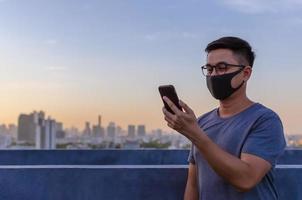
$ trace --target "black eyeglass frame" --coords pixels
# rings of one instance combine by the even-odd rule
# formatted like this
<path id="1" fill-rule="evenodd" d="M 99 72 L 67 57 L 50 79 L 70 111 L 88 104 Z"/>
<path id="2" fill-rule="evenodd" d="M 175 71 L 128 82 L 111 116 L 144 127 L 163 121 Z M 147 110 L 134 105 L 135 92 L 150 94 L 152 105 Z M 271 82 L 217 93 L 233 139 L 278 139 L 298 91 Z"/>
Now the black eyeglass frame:
<path id="1" fill-rule="evenodd" d="M 243 68 L 247 66 L 243 65 L 231 64 L 224 62 L 220 62 L 215 65 L 212 65 L 208 64 L 201 66 L 201 69 L 204 76 L 208 76 L 212 74 L 205 74 L 205 71 L 208 72 L 207 70 L 207 66 L 209 66 L 213 68 L 217 73 L 216 67 L 217 69 L 217 65 L 221 65 L 221 64 L 225 65 L 224 73 L 218 75 L 222 75 L 225 74 L 225 73 L 230 65 L 230 67 L 236 67 Z"/>

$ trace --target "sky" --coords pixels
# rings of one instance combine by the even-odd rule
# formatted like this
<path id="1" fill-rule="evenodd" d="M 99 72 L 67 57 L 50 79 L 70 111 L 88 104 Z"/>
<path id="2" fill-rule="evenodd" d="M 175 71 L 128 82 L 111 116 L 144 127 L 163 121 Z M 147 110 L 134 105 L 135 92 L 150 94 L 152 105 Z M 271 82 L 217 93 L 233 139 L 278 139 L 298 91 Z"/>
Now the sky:
<path id="1" fill-rule="evenodd" d="M 218 103 L 209 93 L 200 66 L 206 62 L 205 46 L 210 42 L 223 36 L 237 36 L 249 41 L 256 54 L 252 77 L 248 83 L 248 94 L 249 98 L 266 106 L 278 113 L 282 120 L 286 134 L 302 134 L 302 92 L 300 88 L 302 84 L 301 52 L 302 40 L 302 1 L 298 0 L 215 0 L 209 1 L 193 0 L 36 0 L 0 0 L 0 123 L 17 123 L 19 113 L 29 113 L 35 110 L 44 110 L 46 114 L 64 123 L 65 127 L 75 126 L 82 129 L 86 120 L 96 125 L 98 114 L 102 115 L 104 127 L 112 120 L 124 128 L 129 124 L 145 124 L 148 130 L 159 128 L 170 130 L 166 125 L 161 112 L 162 103 L 157 89 L 159 85 L 168 84 L 174 85 L 180 98 L 192 108 L 197 117 L 217 107 Z"/>

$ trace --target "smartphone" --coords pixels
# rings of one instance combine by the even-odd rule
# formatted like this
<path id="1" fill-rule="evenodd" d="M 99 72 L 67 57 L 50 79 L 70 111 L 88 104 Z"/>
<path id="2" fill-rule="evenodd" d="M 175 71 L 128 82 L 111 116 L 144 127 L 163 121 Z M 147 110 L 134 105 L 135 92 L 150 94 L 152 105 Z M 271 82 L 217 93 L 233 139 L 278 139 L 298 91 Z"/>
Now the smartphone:
<path id="1" fill-rule="evenodd" d="M 165 96 L 171 100 L 177 107 L 178 109 L 182 110 L 181 106 L 179 104 L 179 99 L 177 95 L 176 91 L 173 85 L 162 85 L 158 87 L 159 91 L 160 94 L 163 101 L 164 105 L 167 110 L 173 114 L 175 114 L 168 105 L 163 99 L 163 96 Z"/>

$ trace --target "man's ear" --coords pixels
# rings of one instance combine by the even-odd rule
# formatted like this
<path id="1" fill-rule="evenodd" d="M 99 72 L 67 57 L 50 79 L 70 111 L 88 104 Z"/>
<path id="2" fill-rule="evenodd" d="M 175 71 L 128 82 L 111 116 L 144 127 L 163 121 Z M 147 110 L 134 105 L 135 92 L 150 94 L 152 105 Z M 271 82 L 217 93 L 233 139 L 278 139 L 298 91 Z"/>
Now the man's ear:
<path id="1" fill-rule="evenodd" d="M 252 67 L 250 66 L 246 66 L 243 71 L 244 78 L 245 82 L 248 81 L 251 76 L 252 72 Z"/>

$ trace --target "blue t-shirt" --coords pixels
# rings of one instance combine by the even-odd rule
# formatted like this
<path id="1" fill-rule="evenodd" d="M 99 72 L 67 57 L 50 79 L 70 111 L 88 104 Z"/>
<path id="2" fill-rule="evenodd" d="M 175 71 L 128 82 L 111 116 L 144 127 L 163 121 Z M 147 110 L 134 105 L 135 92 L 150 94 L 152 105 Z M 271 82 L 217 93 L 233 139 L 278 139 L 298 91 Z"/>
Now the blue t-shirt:
<path id="1" fill-rule="evenodd" d="M 209 112 L 198 118 L 198 125 L 202 128 L 209 138 L 227 152 L 239 158 L 242 152 L 255 155 L 271 163 L 272 167 L 270 171 L 265 176 L 253 189 L 247 192 L 240 192 L 234 187 L 216 173 L 207 162 L 202 155 L 194 145 L 192 145 L 188 161 L 197 165 L 199 199 L 204 200 L 259 200 L 273 200 L 278 199 L 278 193 L 274 183 L 274 169 L 276 160 L 284 150 L 286 143 L 284 137 L 283 129 L 281 121 L 277 114 L 259 103 L 255 103 L 245 110 L 233 116 L 226 118 L 220 118 L 217 108 L 210 112 Z"/>

